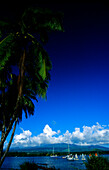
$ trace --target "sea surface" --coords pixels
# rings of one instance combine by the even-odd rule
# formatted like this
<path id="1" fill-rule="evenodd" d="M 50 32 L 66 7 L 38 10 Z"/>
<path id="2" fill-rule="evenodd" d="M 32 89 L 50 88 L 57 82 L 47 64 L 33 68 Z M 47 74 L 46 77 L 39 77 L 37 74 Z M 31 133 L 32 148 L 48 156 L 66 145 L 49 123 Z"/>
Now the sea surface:
<path id="1" fill-rule="evenodd" d="M 81 159 L 81 157 L 79 160 L 73 161 L 69 161 L 66 159 L 64 159 L 61 157 L 54 158 L 53 156 L 53 158 L 48 156 L 41 156 L 39 157 L 6 157 L 6 158 L 1 168 L 1 170 L 8 170 L 12 168 L 15 169 L 20 169 L 20 165 L 24 163 L 25 162 L 32 162 L 36 163 L 40 165 L 43 165 L 49 167 L 55 167 L 56 169 L 65 170 L 84 170 L 86 169 L 84 163 Z M 109 155 L 105 156 L 109 158 Z"/>
<path id="2" fill-rule="evenodd" d="M 25 162 L 31 162 L 38 163 L 40 165 L 46 165 L 48 167 L 55 167 L 56 169 L 65 170 L 72 170 L 83 169 L 81 170 L 85 169 L 85 166 L 82 160 L 74 161 L 69 161 L 66 159 L 64 159 L 61 157 L 54 158 L 46 156 L 41 156 L 39 157 L 6 157 L 6 158 L 1 168 L 1 170 L 3 169 L 4 170 L 4 169 L 7 170 L 12 168 L 15 169 L 20 169 L 20 165 Z"/>

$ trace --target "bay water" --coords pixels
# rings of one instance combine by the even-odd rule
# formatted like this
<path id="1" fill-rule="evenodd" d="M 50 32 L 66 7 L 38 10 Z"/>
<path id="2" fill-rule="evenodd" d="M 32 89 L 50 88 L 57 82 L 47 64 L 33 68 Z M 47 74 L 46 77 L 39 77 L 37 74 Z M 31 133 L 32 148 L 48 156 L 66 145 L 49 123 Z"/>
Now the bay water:
<path id="1" fill-rule="evenodd" d="M 12 168 L 15 169 L 20 169 L 20 165 L 24 163 L 25 162 L 33 162 L 37 164 L 42 165 L 49 167 L 55 167 L 56 169 L 65 170 L 84 170 L 86 169 L 84 163 L 81 159 L 74 161 L 69 161 L 66 159 L 61 158 L 63 157 L 55 157 L 57 158 L 46 156 L 42 156 L 38 157 L 38 156 L 36 157 L 6 157 L 6 158 L 1 168 L 1 170 L 8 170 Z"/>

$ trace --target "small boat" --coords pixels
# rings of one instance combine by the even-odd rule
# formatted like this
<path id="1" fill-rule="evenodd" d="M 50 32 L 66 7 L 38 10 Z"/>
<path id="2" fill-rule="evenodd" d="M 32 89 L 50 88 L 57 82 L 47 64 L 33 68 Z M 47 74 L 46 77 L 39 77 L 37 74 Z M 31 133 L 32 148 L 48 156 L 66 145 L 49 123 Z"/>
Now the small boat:
<path id="1" fill-rule="evenodd" d="M 84 153 L 83 155 L 82 153 L 81 160 L 86 160 Z"/>
<path id="2" fill-rule="evenodd" d="M 78 156 L 79 155 L 75 154 L 74 160 L 79 160 Z"/>
<path id="3" fill-rule="evenodd" d="M 71 154 L 69 154 L 65 156 L 67 157 L 65 158 L 69 158 L 71 155 Z"/>
<path id="4" fill-rule="evenodd" d="M 54 158 L 58 156 L 55 154 L 54 153 L 54 146 L 53 149 L 53 153 L 50 157 Z"/>
<path id="5" fill-rule="evenodd" d="M 69 161 L 73 161 L 74 159 L 73 155 L 71 154 L 70 154 L 66 156 L 67 160 Z"/>
<path id="6" fill-rule="evenodd" d="M 68 154 L 68 155 L 62 157 L 63 159 L 71 157 L 72 154 Z"/>
<path id="7" fill-rule="evenodd" d="M 49 156 L 53 158 L 54 156 L 54 158 L 58 156 L 56 155 L 51 155 L 52 156 Z"/>
<path id="8" fill-rule="evenodd" d="M 68 155 L 62 157 L 63 159 L 71 157 L 72 154 L 70 154 L 69 143 L 68 144 Z"/>
<path id="9" fill-rule="evenodd" d="M 70 157 L 68 158 L 66 159 L 70 161 L 74 160 L 74 157 Z"/>
<path id="10" fill-rule="evenodd" d="M 72 154 L 70 154 L 69 156 L 68 154 L 67 160 L 70 160 L 68 161 L 74 160 L 74 158 Z"/>
<path id="11" fill-rule="evenodd" d="M 66 159 L 66 156 L 61 157 L 64 159 Z"/>

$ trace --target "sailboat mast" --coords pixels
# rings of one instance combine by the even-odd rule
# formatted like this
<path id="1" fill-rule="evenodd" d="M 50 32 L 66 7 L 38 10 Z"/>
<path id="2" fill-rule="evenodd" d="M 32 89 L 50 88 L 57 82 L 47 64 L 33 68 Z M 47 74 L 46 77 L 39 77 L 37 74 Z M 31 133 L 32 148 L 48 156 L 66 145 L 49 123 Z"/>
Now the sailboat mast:
<path id="1" fill-rule="evenodd" d="M 69 142 L 68 145 L 68 154 L 70 154 Z"/>
<path id="2" fill-rule="evenodd" d="M 53 156 L 54 154 L 54 145 L 53 147 Z"/>

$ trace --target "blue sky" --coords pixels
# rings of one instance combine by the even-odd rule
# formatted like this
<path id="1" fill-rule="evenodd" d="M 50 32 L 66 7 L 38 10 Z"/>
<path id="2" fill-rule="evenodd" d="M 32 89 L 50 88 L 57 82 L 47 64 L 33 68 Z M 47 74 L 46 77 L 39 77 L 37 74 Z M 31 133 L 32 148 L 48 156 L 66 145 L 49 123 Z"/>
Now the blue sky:
<path id="1" fill-rule="evenodd" d="M 51 137 L 56 135 L 60 136 L 69 132 L 69 133 L 73 134 L 72 141 L 81 138 L 81 135 L 85 136 L 84 134 L 86 129 L 90 130 L 97 126 L 97 130 L 91 131 L 92 138 L 94 138 L 93 143 L 97 143 L 98 136 L 102 135 L 101 136 L 98 141 L 99 145 L 101 140 L 102 142 L 104 136 L 105 141 L 103 144 L 109 143 L 109 139 L 107 142 L 106 134 L 109 134 L 109 126 L 108 128 L 109 120 L 109 18 L 108 20 L 109 13 L 109 9 L 102 3 L 94 4 L 88 4 L 83 3 L 79 4 L 68 3 L 64 3 L 60 5 L 55 4 L 54 7 L 64 12 L 64 18 L 63 23 L 65 32 L 59 32 L 51 33 L 48 44 L 45 48 L 46 48 L 51 59 L 53 67 L 51 73 L 51 79 L 48 90 L 47 95 L 47 101 L 39 99 L 39 102 L 34 104 L 36 107 L 34 116 L 27 119 L 23 118 L 22 122 L 17 126 L 16 132 L 16 136 L 26 133 L 31 136 L 37 136 L 43 133 L 47 135 L 44 130 L 44 129 L 48 128 L 51 134 Z M 74 138 L 74 133 L 77 133 L 78 138 Z M 86 137 L 85 138 L 84 142 L 90 143 Z M 80 140 L 74 143 L 80 143 Z M 79 128 L 79 132 L 77 129 L 74 128 Z M 51 133 L 53 131 L 56 133 Z"/>

